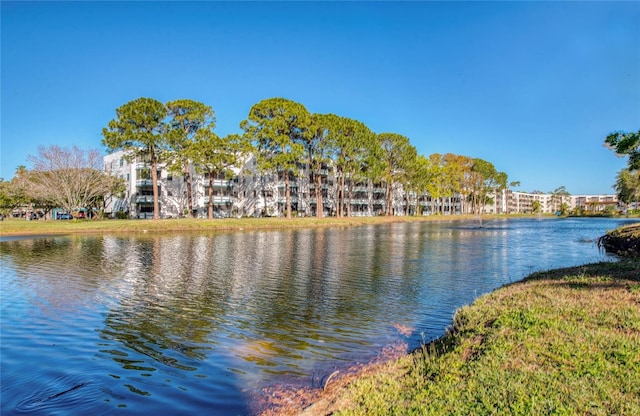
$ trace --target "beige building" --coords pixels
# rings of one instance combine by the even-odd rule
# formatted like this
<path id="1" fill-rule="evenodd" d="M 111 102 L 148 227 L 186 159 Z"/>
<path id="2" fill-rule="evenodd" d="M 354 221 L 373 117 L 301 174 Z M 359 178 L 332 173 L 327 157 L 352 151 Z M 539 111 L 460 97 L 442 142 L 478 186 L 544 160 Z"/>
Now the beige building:
<path id="1" fill-rule="evenodd" d="M 534 201 L 538 201 L 540 208 L 540 213 L 545 214 L 551 214 L 559 211 L 562 204 L 565 203 L 570 211 L 578 209 L 585 213 L 597 213 L 612 209 L 619 211 L 623 209 L 616 194 L 592 195 L 578 195 L 556 196 L 549 193 L 536 192 L 528 193 L 509 190 L 505 190 L 496 195 L 494 205 L 489 204 L 485 208 L 485 212 L 501 214 L 505 213 L 512 214 L 521 213 L 526 214 L 533 213 Z"/>

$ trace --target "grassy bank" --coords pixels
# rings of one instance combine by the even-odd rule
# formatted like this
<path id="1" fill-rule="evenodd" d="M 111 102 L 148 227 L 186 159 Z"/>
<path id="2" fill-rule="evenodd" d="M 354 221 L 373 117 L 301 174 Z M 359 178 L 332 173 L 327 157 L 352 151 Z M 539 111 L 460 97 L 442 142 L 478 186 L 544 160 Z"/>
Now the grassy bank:
<path id="1" fill-rule="evenodd" d="M 467 215 L 457 216 L 440 216 L 406 217 L 388 216 L 337 218 L 333 217 L 320 219 L 314 218 L 294 218 L 290 220 L 283 218 L 234 218 L 210 220 L 202 219 L 191 219 L 135 220 L 56 220 L 47 220 L 27 221 L 23 219 L 7 219 L 0 222 L 0 234 L 5 235 L 66 234 L 71 233 L 162 232 L 191 231 L 215 231 L 275 229 L 356 226 L 397 222 L 434 221 L 454 221 L 469 219 L 475 219 L 479 217 Z M 483 216 L 482 219 L 501 218 L 508 218 L 504 216 Z"/>
<path id="2" fill-rule="evenodd" d="M 453 330 L 440 339 L 401 359 L 368 367 L 357 373 L 331 379 L 324 392 L 316 392 L 311 406 L 294 398 L 285 407 L 273 407 L 264 414 L 347 415 L 553 414 L 640 415 L 640 261 L 626 260 L 619 263 L 601 263 L 534 274 L 523 281 L 506 286 L 480 298 L 455 314 Z"/>

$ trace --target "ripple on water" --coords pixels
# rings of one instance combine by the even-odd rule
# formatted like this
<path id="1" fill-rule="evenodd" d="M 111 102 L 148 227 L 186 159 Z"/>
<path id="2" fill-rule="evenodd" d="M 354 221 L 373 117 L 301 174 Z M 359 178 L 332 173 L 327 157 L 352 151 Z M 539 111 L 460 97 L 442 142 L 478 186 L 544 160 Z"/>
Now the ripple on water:
<path id="1" fill-rule="evenodd" d="M 77 407 L 80 403 L 92 400 L 91 395 L 91 384 L 89 380 L 80 376 L 71 374 L 67 374 L 49 381 L 40 389 L 33 392 L 18 403 L 15 409 L 17 413 L 31 413 L 35 412 L 43 414 L 47 413 L 52 414 L 61 412 L 68 412 Z M 98 394 L 93 394 L 93 401 L 97 398 Z"/>
<path id="2" fill-rule="evenodd" d="M 2 293 L 2 413 L 61 414 L 110 414 L 124 407 L 130 415 L 160 413 L 189 414 L 206 413 L 245 414 L 247 397 L 273 383 L 319 386 L 335 369 L 374 359 L 390 345 L 407 350 L 443 333 L 456 309 L 484 293 L 538 269 L 582 263 L 597 257 L 597 251 L 581 240 L 596 237 L 601 230 L 614 228 L 614 223 L 537 221 L 487 221 L 480 230 L 469 224 L 400 224 L 342 229 L 238 233 L 204 236 L 185 233 L 176 236 L 86 237 L 38 239 L 1 243 Z"/>

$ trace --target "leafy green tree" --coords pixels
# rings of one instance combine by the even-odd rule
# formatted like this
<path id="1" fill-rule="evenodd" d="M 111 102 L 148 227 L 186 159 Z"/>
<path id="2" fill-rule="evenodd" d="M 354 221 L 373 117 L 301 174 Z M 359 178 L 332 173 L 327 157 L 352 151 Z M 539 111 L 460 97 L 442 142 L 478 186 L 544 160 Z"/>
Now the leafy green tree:
<path id="1" fill-rule="evenodd" d="M 4 179 L 0 179 L 0 214 L 6 215 L 12 211 L 18 204 L 14 195 L 14 190 L 10 181 L 4 181 Z"/>
<path id="2" fill-rule="evenodd" d="M 213 220 L 213 196 L 214 180 L 219 174 L 224 173 L 228 178 L 231 173 L 230 168 L 239 165 L 251 150 L 250 143 L 242 136 L 234 134 L 221 138 L 210 129 L 201 129 L 196 133 L 194 141 L 187 149 L 185 154 L 193 163 L 197 172 L 207 174 L 209 180 L 208 195 L 209 199 L 208 206 L 208 218 Z"/>
<path id="3" fill-rule="evenodd" d="M 247 119 L 241 122 L 240 127 L 244 130 L 246 138 L 252 142 L 257 151 L 258 166 L 263 171 L 281 171 L 284 177 L 285 191 L 286 218 L 291 219 L 291 205 L 290 182 L 291 176 L 298 176 L 298 164 L 304 155 L 304 146 L 302 142 L 309 136 L 313 134 L 311 115 L 302 104 L 283 98 L 271 98 L 260 101 L 251 108 Z"/>
<path id="4" fill-rule="evenodd" d="M 447 176 L 445 168 L 445 162 L 442 154 L 431 154 L 428 159 L 429 160 L 428 181 L 426 185 L 426 191 L 429 195 L 431 199 L 431 214 L 437 214 L 437 202 L 444 196 L 445 196 L 450 188 L 450 182 L 451 178 Z"/>
<path id="5" fill-rule="evenodd" d="M 464 204 L 467 198 L 471 194 L 473 187 L 473 180 L 472 169 L 474 161 L 473 159 L 467 156 L 448 153 L 444 155 L 445 167 L 445 172 L 447 180 L 448 188 L 447 192 L 445 196 L 452 196 L 456 194 L 460 195 L 461 209 L 462 214 L 469 211 Z"/>
<path id="6" fill-rule="evenodd" d="M 532 213 L 537 214 L 541 212 L 541 202 L 537 199 L 532 202 Z"/>
<path id="7" fill-rule="evenodd" d="M 622 132 L 620 131 L 609 134 L 605 139 L 605 146 L 606 146 L 615 151 L 616 154 L 620 156 L 628 156 L 628 167 L 630 171 L 640 169 L 640 129 L 636 132 Z"/>
<path id="8" fill-rule="evenodd" d="M 566 190 L 565 186 L 561 186 L 550 192 L 552 196 L 550 201 L 553 203 L 554 211 L 556 212 L 560 212 L 561 215 L 565 215 L 568 210 L 568 206 L 567 201 L 570 196 L 569 192 Z"/>
<path id="9" fill-rule="evenodd" d="M 11 193 L 11 197 L 13 204 L 13 209 L 22 206 L 30 205 L 32 208 L 44 211 L 45 215 L 53 209 L 61 206 L 51 199 L 48 190 L 44 193 L 34 189 L 30 180 L 32 177 L 32 172 L 28 170 L 25 166 L 21 165 L 17 169 L 11 181 L 8 189 Z"/>
<path id="10" fill-rule="evenodd" d="M 165 122 L 167 115 L 167 107 L 162 103 L 152 98 L 139 98 L 123 105 L 116 109 L 116 118 L 110 121 L 107 127 L 102 130 L 103 138 L 102 142 L 110 151 L 124 150 L 131 156 L 144 160 L 148 157 L 151 165 L 151 174 L 153 190 L 153 203 L 154 207 L 153 220 L 159 219 L 158 181 L 157 170 L 159 159 L 166 148 L 166 138 L 167 126 Z"/>
<path id="11" fill-rule="evenodd" d="M 474 158 L 471 170 L 470 176 L 471 196 L 473 212 L 477 215 L 483 212 L 485 205 L 495 201 L 492 197 L 499 191 L 506 188 L 507 184 L 507 175 L 503 172 L 498 172 L 492 163 L 479 158 Z"/>
<path id="12" fill-rule="evenodd" d="M 414 146 L 412 146 L 408 138 L 399 134 L 393 133 L 382 133 L 377 135 L 377 139 L 381 150 L 382 173 L 381 178 L 386 184 L 387 189 L 386 192 L 387 199 L 386 210 L 386 215 L 393 215 L 393 208 L 392 204 L 393 198 L 393 183 L 403 184 L 402 185 L 406 184 L 410 175 L 410 169 L 415 162 L 417 156 L 417 152 Z"/>
<path id="13" fill-rule="evenodd" d="M 422 208 L 419 202 L 419 196 L 429 192 L 430 185 L 436 178 L 436 172 L 441 171 L 440 169 L 436 170 L 432 165 L 430 159 L 422 155 L 417 155 L 411 167 L 408 172 L 408 178 L 405 188 L 406 192 L 407 210 L 407 215 L 410 215 L 409 205 L 410 207 L 410 201 L 409 194 L 416 194 L 416 210 L 413 215 L 422 214 Z"/>
<path id="14" fill-rule="evenodd" d="M 376 139 L 376 135 L 362 122 L 345 117 L 340 117 L 336 127 L 334 161 L 338 181 L 337 216 L 342 217 L 346 206 L 346 216 L 351 217 L 352 185 L 359 181 L 367 180 L 378 176 L 380 149 Z M 347 189 L 348 194 L 344 195 Z M 348 182 L 351 186 L 347 187 Z"/>
<path id="15" fill-rule="evenodd" d="M 107 175 L 110 181 L 106 183 L 106 187 L 110 190 L 104 195 L 99 197 L 92 201 L 91 205 L 89 206 L 95 208 L 98 215 L 102 216 L 107 205 L 109 201 L 114 198 L 124 199 L 127 188 L 127 184 L 124 179 L 117 177 L 118 176 Z"/>
<path id="16" fill-rule="evenodd" d="M 0 180 L 0 213 L 6 215 L 10 214 L 11 211 L 30 202 L 28 197 L 25 192 L 23 180 L 27 174 L 27 170 L 25 166 L 21 165 L 16 170 L 13 178 L 9 181 Z"/>
<path id="17" fill-rule="evenodd" d="M 193 202 L 190 163 L 188 156 L 189 147 L 193 142 L 196 135 L 201 129 L 211 129 L 215 127 L 215 120 L 213 108 L 200 102 L 188 99 L 182 99 L 180 100 L 170 101 L 166 105 L 168 111 L 169 121 L 168 120 L 169 130 L 167 136 L 167 140 L 168 148 L 171 153 L 167 159 L 170 161 L 168 168 L 170 172 L 178 172 L 184 176 L 186 181 L 187 201 L 189 216 L 193 216 Z"/>
<path id="18" fill-rule="evenodd" d="M 312 114 L 312 127 L 313 135 L 307 136 L 307 140 L 304 143 L 309 169 L 310 179 L 310 183 L 314 184 L 316 203 L 316 218 L 322 218 L 323 214 L 324 205 L 322 189 L 322 169 L 323 165 L 327 165 L 333 158 L 336 148 L 336 135 L 339 134 L 341 118 L 333 114 Z"/>
<path id="19" fill-rule="evenodd" d="M 605 145 L 611 149 L 619 156 L 628 156 L 627 168 L 620 171 L 617 176 L 616 183 L 614 187 L 620 200 L 626 203 L 637 202 L 640 191 L 638 188 L 640 179 L 638 179 L 639 175 L 635 172 L 640 172 L 640 129 L 636 132 L 615 132 L 608 135 L 605 139 Z"/>
<path id="20" fill-rule="evenodd" d="M 618 196 L 619 200 L 627 204 L 636 203 L 640 201 L 640 170 L 631 171 L 628 169 L 622 169 L 618 174 L 616 180 L 615 189 Z"/>

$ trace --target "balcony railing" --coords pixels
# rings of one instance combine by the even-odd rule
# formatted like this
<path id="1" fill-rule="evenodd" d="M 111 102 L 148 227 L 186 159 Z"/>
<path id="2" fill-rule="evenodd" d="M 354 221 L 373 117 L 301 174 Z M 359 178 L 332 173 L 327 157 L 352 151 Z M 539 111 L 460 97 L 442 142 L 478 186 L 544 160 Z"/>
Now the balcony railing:
<path id="1" fill-rule="evenodd" d="M 329 189 L 329 185 L 325 184 L 322 184 L 321 187 L 321 189 L 325 190 Z M 309 186 L 310 191 L 311 190 L 315 190 L 317 185 L 313 184 Z"/>
<path id="2" fill-rule="evenodd" d="M 137 204 L 142 203 L 152 203 L 154 202 L 153 195 L 137 195 L 135 199 Z"/>
<path id="3" fill-rule="evenodd" d="M 369 203 L 369 199 L 351 199 L 351 204 L 354 205 L 368 205 Z"/>
<path id="4" fill-rule="evenodd" d="M 353 192 L 368 192 L 368 187 L 364 186 L 354 186 L 352 189 Z"/>
<path id="5" fill-rule="evenodd" d="M 298 197 L 296 196 L 291 196 L 290 198 L 290 202 L 293 203 L 297 203 L 298 201 Z M 286 203 L 286 198 L 284 197 L 279 197 L 278 199 L 278 203 L 282 203 L 282 204 Z"/>
<path id="6" fill-rule="evenodd" d="M 233 180 L 215 179 L 213 181 L 213 187 L 231 187 L 233 184 Z M 208 179 L 206 182 L 207 188 L 208 186 Z"/>
<path id="7" fill-rule="evenodd" d="M 153 186 L 153 180 L 151 179 L 140 179 L 136 180 L 136 186 L 139 187 L 149 187 Z"/>
<path id="8" fill-rule="evenodd" d="M 230 196 L 213 196 L 213 204 L 229 204 L 233 203 L 233 198 Z M 204 204 L 207 205 L 209 204 L 209 197 L 205 195 L 204 200 Z"/>

